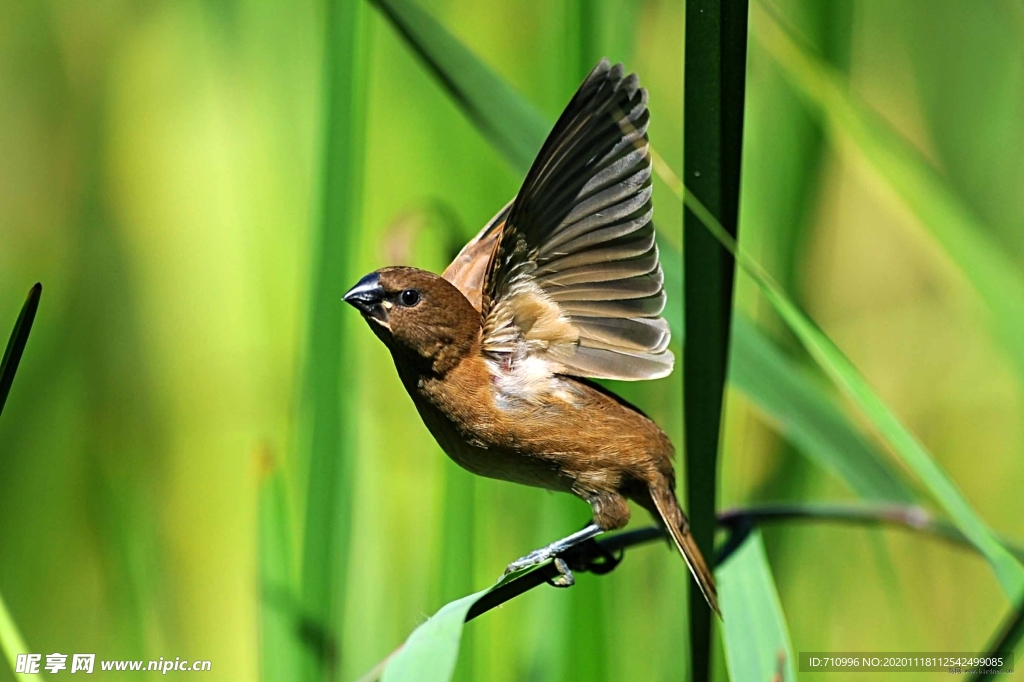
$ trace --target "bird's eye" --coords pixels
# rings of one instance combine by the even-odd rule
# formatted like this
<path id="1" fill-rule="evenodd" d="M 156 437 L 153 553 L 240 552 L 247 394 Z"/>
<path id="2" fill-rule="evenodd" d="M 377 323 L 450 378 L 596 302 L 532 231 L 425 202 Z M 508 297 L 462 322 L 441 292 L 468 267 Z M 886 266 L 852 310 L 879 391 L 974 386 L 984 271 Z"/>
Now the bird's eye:
<path id="1" fill-rule="evenodd" d="M 407 307 L 413 307 L 419 303 L 421 299 L 420 293 L 414 289 L 407 289 L 400 294 L 400 300 L 402 304 Z"/>

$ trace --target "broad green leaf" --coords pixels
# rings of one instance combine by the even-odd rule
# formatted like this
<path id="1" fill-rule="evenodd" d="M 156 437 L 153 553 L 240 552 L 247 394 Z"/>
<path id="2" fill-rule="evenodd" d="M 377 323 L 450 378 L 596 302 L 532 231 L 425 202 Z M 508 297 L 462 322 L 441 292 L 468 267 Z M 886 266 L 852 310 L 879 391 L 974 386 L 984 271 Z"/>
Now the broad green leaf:
<path id="1" fill-rule="evenodd" d="M 1021 370 L 1024 374 L 1024 272 L 991 238 L 991 232 L 938 173 L 923 158 L 919 152 L 854 95 L 845 78 L 805 48 L 788 28 L 759 2 L 754 2 L 755 38 L 779 64 L 794 86 L 827 121 L 829 134 L 842 141 L 848 141 L 890 186 L 933 236 L 974 287 L 991 311 L 991 323 Z"/>
<path id="2" fill-rule="evenodd" d="M 340 296 L 358 279 L 353 267 L 360 228 L 365 126 L 367 52 L 366 8 L 363 2 L 332 0 L 326 2 L 323 85 L 323 150 L 318 212 L 311 261 L 314 267 L 301 394 L 300 455 L 307 467 L 308 483 L 304 529 L 301 591 L 303 610 L 324 633 L 338 631 L 344 608 L 355 450 L 352 427 L 358 420 L 349 417 L 355 408 L 353 392 L 345 388 L 351 384 L 353 354 L 344 348 L 346 326 L 358 322 L 343 310 Z M 334 679 L 338 673 L 330 668 L 337 663 L 328 656 L 308 656 L 303 663 L 305 680 Z"/>
<path id="3" fill-rule="evenodd" d="M 796 680 L 793 651 L 785 618 L 765 551 L 760 531 L 753 531 L 742 544 L 716 571 L 723 618 L 724 647 L 730 679 L 736 682 L 751 680 L 791 682 Z"/>
<path id="4" fill-rule="evenodd" d="M 23 353 L 38 307 L 42 289 L 41 284 L 37 283 L 32 287 L 17 319 L 8 341 L 3 357 L 0 361 L 0 415 L 2 413 Z"/>
<path id="5" fill-rule="evenodd" d="M 1024 568 L 998 540 L 952 481 L 935 461 L 926 449 L 877 395 L 845 355 L 785 294 L 756 263 L 742 252 L 713 216 L 693 195 L 687 193 L 687 206 L 701 217 L 704 224 L 734 256 L 741 267 L 755 282 L 762 293 L 820 366 L 845 393 L 856 403 L 896 454 L 919 479 L 960 530 L 989 561 L 1003 590 L 1010 599 L 1016 602 L 1024 593 Z"/>
<path id="6" fill-rule="evenodd" d="M 910 502 L 914 496 L 895 469 L 871 446 L 833 403 L 825 391 L 801 374 L 752 322 L 745 321 L 737 328 L 738 340 L 732 345 L 729 378 L 777 423 L 806 456 L 840 476 L 858 494 L 874 499 Z M 511 165 L 524 174 L 551 127 L 540 113 L 423 10 L 408 0 L 374 0 L 488 140 L 503 151 Z M 681 291 L 683 277 L 678 246 L 659 238 L 668 292 Z M 682 298 L 670 295 L 665 314 L 676 340 L 683 341 Z M 505 140 L 520 140 L 525 143 L 522 150 L 511 152 Z"/>
<path id="7" fill-rule="evenodd" d="M 461 636 L 467 613 L 474 603 L 488 592 L 489 588 L 450 603 L 413 631 L 401 648 L 388 661 L 382 678 L 384 682 L 444 682 L 451 678 L 456 664 Z"/>

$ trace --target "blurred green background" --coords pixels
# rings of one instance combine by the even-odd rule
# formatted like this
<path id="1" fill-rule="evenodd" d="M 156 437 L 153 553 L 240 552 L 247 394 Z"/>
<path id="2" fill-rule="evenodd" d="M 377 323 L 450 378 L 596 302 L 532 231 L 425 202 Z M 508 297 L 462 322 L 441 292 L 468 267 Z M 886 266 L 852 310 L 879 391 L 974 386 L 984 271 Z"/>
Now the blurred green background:
<path id="1" fill-rule="evenodd" d="M 0 328 L 9 329 L 32 282 L 45 285 L 40 313 L 0 426 L 0 591 L 33 652 L 96 653 L 98 658 L 209 658 L 215 680 L 253 680 L 276 665 L 261 642 L 260 610 L 304 611 L 287 596 L 300 580 L 310 464 L 309 387 L 323 380 L 309 359 L 340 347 L 337 417 L 337 492 L 342 553 L 323 569 L 337 578 L 324 632 L 343 681 L 368 671 L 443 603 L 491 584 L 508 561 L 585 523 L 590 510 L 575 499 L 472 477 L 448 461 L 423 427 L 382 346 L 339 298 L 359 275 L 386 264 L 405 263 L 440 271 L 456 248 L 514 194 L 521 179 L 471 124 L 375 8 L 345 4 L 336 33 L 353 45 L 325 39 L 328 12 L 319 1 L 88 2 L 0 3 Z M 954 205 L 1002 267 L 1024 266 L 1024 7 L 1019 0 L 780 0 L 768 7 L 752 2 L 741 202 L 741 242 L 811 314 L 939 461 L 994 530 L 1024 539 L 1024 430 L 1020 349 L 1006 339 L 1017 291 L 995 292 L 964 265 L 964 244 L 945 237 L 931 207 Z M 975 554 L 903 532 L 819 525 L 766 528 L 766 541 L 795 651 L 982 651 L 1008 609 L 990 570 Z M 582 576 L 571 591 L 535 590 L 467 626 L 457 674 L 479 680 L 677 680 L 685 677 L 687 571 L 663 544 L 637 549 L 608 577 Z M 678 176 L 682 166 L 684 4 L 659 0 L 477 2 L 423 0 L 422 6 L 553 120 L 600 55 L 624 62 L 651 92 L 651 143 Z M 726 411 L 720 490 L 722 507 L 781 500 L 853 500 L 852 490 L 799 455 L 757 405 L 730 389 Z M 794 86 L 794 64 L 778 57 L 778 21 L 802 37 L 803 52 L 829 66 L 838 94 L 865 108 L 895 142 L 885 148 L 935 173 L 916 203 L 836 109 Z M 325 173 L 325 115 L 340 115 L 324 95 L 324 63 L 338 49 L 352 55 L 355 90 L 341 90 L 350 175 Z M 667 380 L 620 387 L 682 446 L 679 371 Z M 742 275 L 736 303 L 803 361 L 795 343 Z M 659 179 L 653 191 L 664 242 L 680 243 L 681 202 Z M 345 219 L 324 228 L 343 237 L 344 259 L 330 260 L 319 227 L 341 179 Z M 312 343 L 315 311 L 332 316 L 341 336 L 325 346 Z M 260 538 L 261 485 L 263 513 L 281 522 L 276 545 Z M 284 595 L 260 585 L 260 547 Z M 868 422 L 846 409 L 871 439 Z"/>

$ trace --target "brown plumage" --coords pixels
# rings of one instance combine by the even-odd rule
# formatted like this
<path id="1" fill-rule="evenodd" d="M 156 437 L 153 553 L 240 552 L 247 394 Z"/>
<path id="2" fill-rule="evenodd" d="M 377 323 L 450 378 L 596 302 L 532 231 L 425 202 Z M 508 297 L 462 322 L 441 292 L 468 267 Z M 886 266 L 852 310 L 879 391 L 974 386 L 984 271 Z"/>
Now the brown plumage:
<path id="1" fill-rule="evenodd" d="M 673 366 L 668 327 L 661 315 L 666 300 L 651 217 L 647 95 L 635 77 L 603 59 L 579 88 L 546 141 L 515 199 L 498 213 L 464 249 L 441 276 L 410 267 L 388 267 L 367 275 L 345 295 L 391 352 L 402 381 L 428 429 L 453 461 L 479 475 L 574 494 L 592 505 L 593 524 L 510 565 L 510 571 L 547 560 L 574 543 L 627 524 L 630 498 L 645 508 L 667 528 L 713 610 L 719 611 L 713 577 L 694 541 L 674 493 L 673 446 L 660 428 L 640 411 L 588 381 L 587 377 L 635 380 L 667 376 Z"/>

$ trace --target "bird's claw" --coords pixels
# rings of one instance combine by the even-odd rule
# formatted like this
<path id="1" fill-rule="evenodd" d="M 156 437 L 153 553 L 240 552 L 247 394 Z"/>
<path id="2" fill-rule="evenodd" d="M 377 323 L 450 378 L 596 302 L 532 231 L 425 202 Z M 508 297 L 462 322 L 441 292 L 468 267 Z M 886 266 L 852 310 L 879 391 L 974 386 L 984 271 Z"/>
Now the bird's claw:
<path id="1" fill-rule="evenodd" d="M 567 588 L 573 586 L 575 582 L 574 575 L 564 560 L 560 558 L 555 558 L 553 563 L 559 574 L 559 576 L 552 578 L 549 582 L 553 587 Z"/>
<path id="2" fill-rule="evenodd" d="M 510 563 L 505 570 L 503 577 L 507 576 L 511 574 L 540 564 L 549 559 L 554 555 L 546 548 L 542 548 L 534 551 L 527 555 Z"/>
<path id="3" fill-rule="evenodd" d="M 559 575 L 549 580 L 550 584 L 556 587 L 572 587 L 575 583 L 575 578 L 567 563 L 562 558 L 555 556 L 553 552 L 547 548 L 541 548 L 509 564 L 502 576 L 504 578 L 511 574 L 533 567 L 553 558 L 553 563 Z"/>

